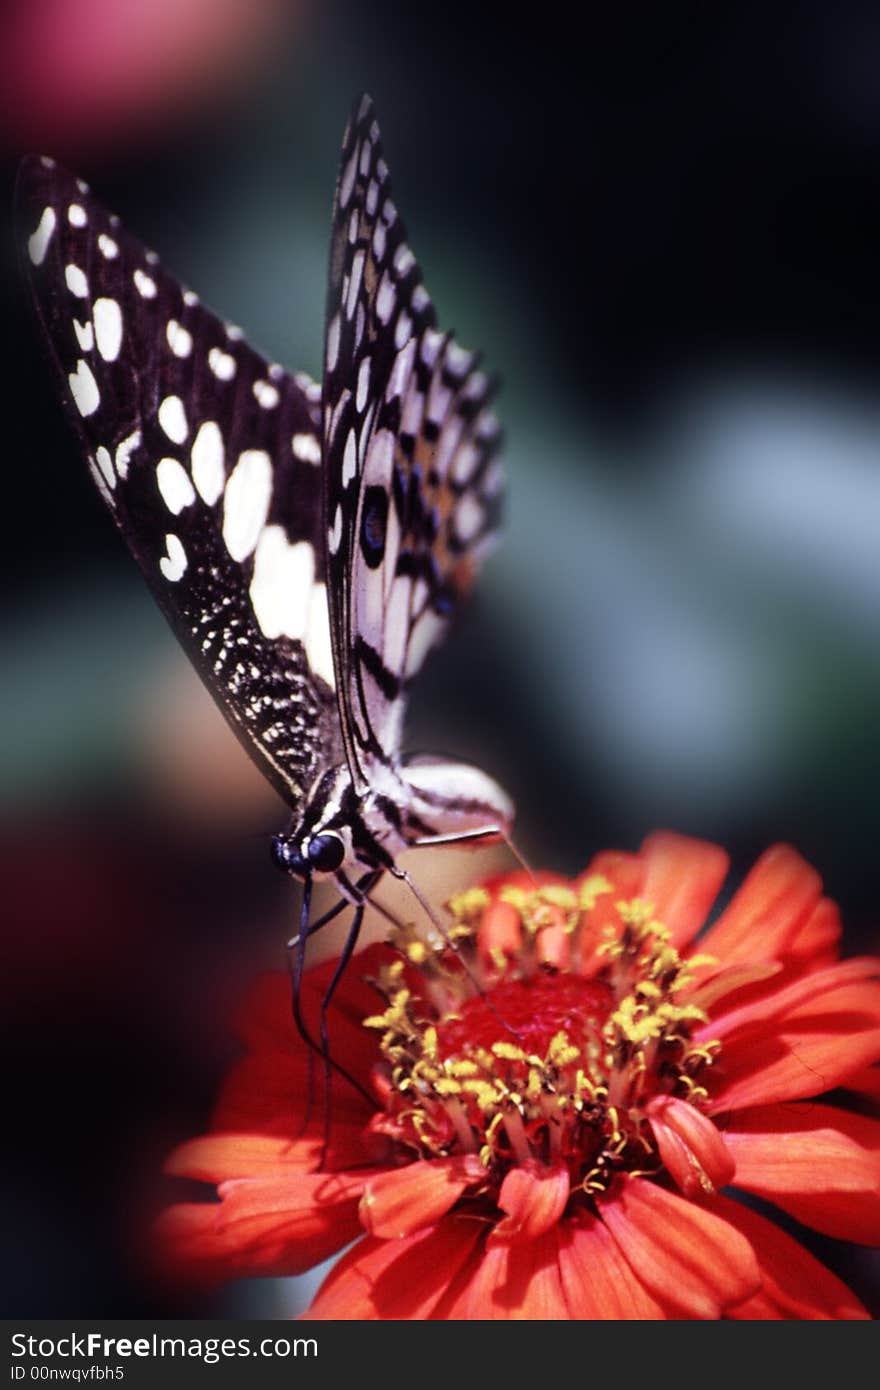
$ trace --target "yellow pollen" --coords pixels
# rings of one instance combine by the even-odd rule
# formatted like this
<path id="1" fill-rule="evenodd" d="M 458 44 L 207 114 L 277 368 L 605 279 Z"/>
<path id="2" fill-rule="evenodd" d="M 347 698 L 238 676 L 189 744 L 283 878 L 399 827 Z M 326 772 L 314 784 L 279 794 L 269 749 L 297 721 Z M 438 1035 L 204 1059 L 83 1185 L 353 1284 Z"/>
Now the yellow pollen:
<path id="1" fill-rule="evenodd" d="M 434 1082 L 434 1088 L 438 1095 L 443 1096 L 452 1096 L 461 1094 L 463 1087 L 457 1080 L 449 1077 L 439 1077 Z"/>
<path id="2" fill-rule="evenodd" d="M 579 897 L 579 905 L 582 911 L 591 911 L 595 906 L 598 897 L 613 891 L 613 886 L 609 880 L 599 873 L 588 877 L 581 886 Z"/>
<path id="3" fill-rule="evenodd" d="M 473 888 L 454 896 L 449 900 L 448 908 L 455 919 L 474 924 L 491 901 L 489 893 L 484 888 Z"/>
<path id="4" fill-rule="evenodd" d="M 506 886 L 501 891 L 499 895 L 499 901 L 510 904 L 522 913 L 528 902 L 530 895 L 524 890 L 520 888 L 511 886 Z"/>

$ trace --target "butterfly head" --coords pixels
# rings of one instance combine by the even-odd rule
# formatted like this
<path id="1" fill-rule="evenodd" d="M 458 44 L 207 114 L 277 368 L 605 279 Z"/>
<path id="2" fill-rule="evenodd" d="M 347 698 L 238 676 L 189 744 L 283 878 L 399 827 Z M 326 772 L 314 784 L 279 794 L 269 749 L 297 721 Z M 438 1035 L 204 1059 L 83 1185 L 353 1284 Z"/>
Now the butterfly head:
<path id="1" fill-rule="evenodd" d="M 320 831 L 301 841 L 281 834 L 273 836 L 271 844 L 273 860 L 282 870 L 304 880 L 316 876 L 332 874 L 340 870 L 347 853 L 344 837 L 335 831 Z"/>

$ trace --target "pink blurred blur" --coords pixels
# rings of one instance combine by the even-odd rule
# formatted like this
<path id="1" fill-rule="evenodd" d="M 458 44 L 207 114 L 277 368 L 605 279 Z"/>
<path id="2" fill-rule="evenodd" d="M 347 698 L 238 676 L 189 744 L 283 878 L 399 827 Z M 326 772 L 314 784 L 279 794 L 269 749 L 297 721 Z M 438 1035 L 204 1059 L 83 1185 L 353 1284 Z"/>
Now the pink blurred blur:
<path id="1" fill-rule="evenodd" d="M 104 148 L 154 130 L 209 103 L 233 85 L 248 80 L 301 15 L 305 0 L 5 0 L 0 17 L 0 140 L 14 148 L 38 148 L 60 153 Z"/>

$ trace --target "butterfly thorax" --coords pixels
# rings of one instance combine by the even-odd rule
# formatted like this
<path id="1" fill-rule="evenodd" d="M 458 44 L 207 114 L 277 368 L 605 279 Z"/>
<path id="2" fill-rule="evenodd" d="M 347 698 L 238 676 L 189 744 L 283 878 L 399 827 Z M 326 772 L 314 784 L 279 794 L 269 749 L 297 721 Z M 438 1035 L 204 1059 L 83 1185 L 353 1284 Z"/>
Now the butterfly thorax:
<path id="1" fill-rule="evenodd" d="M 364 872 L 393 868 L 398 854 L 408 848 L 446 841 L 507 834 L 514 812 L 508 797 L 492 779 L 475 767 L 441 758 L 416 757 L 395 766 L 384 765 L 374 770 L 367 789 L 359 793 L 345 762 L 322 774 L 313 785 L 303 813 L 288 833 L 273 836 L 272 851 L 276 864 L 301 879 L 334 876 L 341 887 Z"/>

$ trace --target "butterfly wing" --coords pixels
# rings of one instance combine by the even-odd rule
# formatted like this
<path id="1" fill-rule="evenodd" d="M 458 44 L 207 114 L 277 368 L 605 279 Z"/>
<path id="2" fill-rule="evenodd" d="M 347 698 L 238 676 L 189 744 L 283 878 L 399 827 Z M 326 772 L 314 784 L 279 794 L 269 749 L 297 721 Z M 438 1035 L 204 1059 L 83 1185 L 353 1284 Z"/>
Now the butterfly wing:
<path id="1" fill-rule="evenodd" d="M 393 764 L 399 751 L 407 687 L 429 651 L 444 636 L 499 522 L 502 487 L 499 427 L 488 406 L 491 387 L 475 356 L 435 329 L 436 315 L 394 204 L 372 104 L 365 96 L 356 108 L 345 135 L 333 213 L 322 407 L 330 613 L 345 750 L 356 785 L 370 786 L 376 762 Z"/>
<path id="2" fill-rule="evenodd" d="M 318 772 L 341 757 L 324 564 L 319 388 L 305 376 L 292 377 L 264 360 L 161 267 L 156 258 L 91 196 L 86 186 L 48 160 L 28 158 L 19 173 L 18 202 L 26 239 L 25 261 L 49 350 L 61 377 L 64 404 L 87 456 L 92 476 L 160 605 L 206 685 L 258 766 L 294 809 L 299 806 Z"/>

